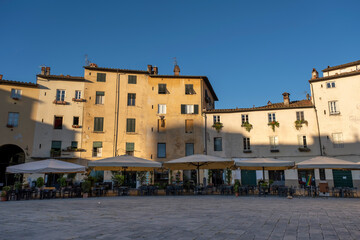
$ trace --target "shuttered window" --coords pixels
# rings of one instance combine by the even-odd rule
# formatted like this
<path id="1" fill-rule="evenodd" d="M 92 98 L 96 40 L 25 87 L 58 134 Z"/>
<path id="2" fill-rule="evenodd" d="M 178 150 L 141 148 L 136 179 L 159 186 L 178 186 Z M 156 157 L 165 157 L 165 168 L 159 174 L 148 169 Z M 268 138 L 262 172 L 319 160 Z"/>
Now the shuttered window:
<path id="1" fill-rule="evenodd" d="M 214 151 L 222 151 L 222 138 L 220 137 L 216 137 L 218 138 L 214 138 Z"/>
<path id="2" fill-rule="evenodd" d="M 296 120 L 299 121 L 304 121 L 305 120 L 304 117 L 304 112 L 303 111 L 299 111 L 297 112 L 296 113 Z"/>
<path id="3" fill-rule="evenodd" d="M 52 141 L 51 148 L 52 149 L 56 149 L 60 150 L 61 148 L 61 141 Z"/>
<path id="4" fill-rule="evenodd" d="M 158 94 L 166 94 L 167 90 L 166 88 L 166 84 L 158 84 Z"/>
<path id="5" fill-rule="evenodd" d="M 158 104 L 158 114 L 166 114 L 166 104 Z"/>
<path id="6" fill-rule="evenodd" d="M 126 125 L 127 132 L 135 132 L 135 119 L 127 119 L 127 127 Z"/>
<path id="7" fill-rule="evenodd" d="M 157 150 L 157 157 L 160 158 L 166 158 L 166 143 L 158 143 Z"/>
<path id="8" fill-rule="evenodd" d="M 13 112 L 9 112 L 8 115 L 8 122 L 7 124 L 10 128 L 10 126 L 12 127 L 16 127 L 18 126 L 19 118 L 19 113 Z"/>
<path id="9" fill-rule="evenodd" d="M 134 143 L 130 142 L 126 142 L 126 151 L 134 151 Z"/>
<path id="10" fill-rule="evenodd" d="M 199 113 L 199 109 L 198 105 L 188 105 L 182 104 L 181 107 L 181 114 L 197 114 Z"/>
<path id="11" fill-rule="evenodd" d="M 96 97 L 95 104 L 104 104 L 105 92 L 101 91 L 96 91 Z"/>
<path id="12" fill-rule="evenodd" d="M 137 76 L 135 75 L 128 75 L 128 84 L 136 84 L 137 82 Z"/>
<path id="13" fill-rule="evenodd" d="M 185 155 L 187 156 L 194 155 L 194 143 L 186 143 L 186 150 Z"/>
<path id="14" fill-rule="evenodd" d="M 193 133 L 193 119 L 186 119 L 185 122 L 185 133 Z"/>
<path id="15" fill-rule="evenodd" d="M 135 106 L 136 94 L 134 93 L 128 93 L 128 106 Z"/>
<path id="16" fill-rule="evenodd" d="M 243 146 L 244 150 L 250 150 L 251 149 L 250 146 L 250 138 L 245 138 L 244 136 L 243 141 Z"/>
<path id="17" fill-rule="evenodd" d="M 97 82 L 106 82 L 106 73 L 97 73 Z"/>
<path id="18" fill-rule="evenodd" d="M 102 155 L 102 146 L 103 148 L 102 142 L 98 141 L 97 142 L 93 142 L 93 157 L 101 157 Z"/>
<path id="19" fill-rule="evenodd" d="M 193 84 L 185 84 L 185 93 L 186 95 L 190 95 L 195 94 L 195 92 L 193 88 Z"/>
<path id="20" fill-rule="evenodd" d="M 279 143 L 278 140 L 278 136 L 271 136 L 270 138 L 269 136 L 270 144 L 270 149 L 273 150 L 278 150 Z"/>
<path id="21" fill-rule="evenodd" d="M 103 130 L 103 126 L 104 118 L 102 117 L 95 117 L 94 120 L 94 131 L 97 132 L 102 132 Z"/>
<path id="22" fill-rule="evenodd" d="M 298 135 L 298 143 L 299 147 L 303 148 L 307 148 L 307 141 L 306 136 L 302 135 Z"/>

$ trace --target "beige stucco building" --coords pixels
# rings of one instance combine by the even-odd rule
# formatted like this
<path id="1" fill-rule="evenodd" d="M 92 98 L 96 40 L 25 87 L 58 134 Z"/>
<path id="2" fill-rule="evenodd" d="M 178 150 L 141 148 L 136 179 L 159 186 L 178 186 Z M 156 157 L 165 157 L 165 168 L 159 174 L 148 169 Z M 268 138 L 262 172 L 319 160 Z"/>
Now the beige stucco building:
<path id="1" fill-rule="evenodd" d="M 5 170 L 7 166 L 22 163 L 29 159 L 32 154 L 32 146 L 34 138 L 34 130 L 35 126 L 38 96 L 39 90 L 37 84 L 6 80 L 2 79 L 2 75 L 0 75 L 0 163 L 0 187 L 5 183 Z M 12 179 L 8 179 L 11 184 Z"/>
<path id="2" fill-rule="evenodd" d="M 42 73 L 37 76 L 37 85 L 39 86 L 38 109 L 36 116 L 35 133 L 33 147 L 32 158 L 37 159 L 54 158 L 71 159 L 76 163 L 83 153 L 81 144 L 83 113 L 85 97 L 84 94 L 84 85 L 85 81 L 83 77 L 78 77 L 59 75 L 50 75 L 50 67 L 42 68 Z"/>

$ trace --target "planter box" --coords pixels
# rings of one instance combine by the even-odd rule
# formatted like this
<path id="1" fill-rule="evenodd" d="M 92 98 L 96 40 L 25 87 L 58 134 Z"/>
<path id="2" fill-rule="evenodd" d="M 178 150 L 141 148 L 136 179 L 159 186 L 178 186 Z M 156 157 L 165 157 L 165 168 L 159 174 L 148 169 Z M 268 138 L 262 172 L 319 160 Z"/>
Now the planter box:
<path id="1" fill-rule="evenodd" d="M 72 128 L 81 128 L 81 126 L 77 125 L 72 125 Z"/>
<path id="2" fill-rule="evenodd" d="M 309 152 L 312 150 L 309 148 L 299 148 L 297 149 L 301 152 Z"/>
<path id="3" fill-rule="evenodd" d="M 273 149 L 269 151 L 273 153 L 279 152 L 279 150 L 277 149 Z"/>
<path id="4" fill-rule="evenodd" d="M 67 102 L 65 101 L 60 101 L 54 100 L 53 103 L 59 105 L 67 105 Z"/>
<path id="5" fill-rule="evenodd" d="M 72 98 L 72 101 L 77 102 L 86 102 L 86 99 L 80 99 Z"/>
<path id="6" fill-rule="evenodd" d="M 250 150 L 243 150 L 243 153 L 252 153 L 252 151 Z"/>

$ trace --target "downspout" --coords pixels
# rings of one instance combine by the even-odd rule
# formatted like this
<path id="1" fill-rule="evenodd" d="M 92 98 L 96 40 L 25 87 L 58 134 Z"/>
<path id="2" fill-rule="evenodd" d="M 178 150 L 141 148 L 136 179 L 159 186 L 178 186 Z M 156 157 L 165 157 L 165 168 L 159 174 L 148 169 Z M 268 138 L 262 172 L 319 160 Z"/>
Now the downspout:
<path id="1" fill-rule="evenodd" d="M 117 147 L 118 143 L 118 130 L 119 112 L 119 106 L 120 92 L 119 87 L 120 89 L 120 76 L 117 69 L 116 91 L 115 109 L 115 118 L 114 135 L 114 139 L 115 143 L 113 149 L 113 155 L 116 156 L 118 155 Z"/>
<path id="2" fill-rule="evenodd" d="M 316 120 L 318 132 L 319 143 L 320 147 L 320 155 L 323 156 L 322 144 L 321 139 L 320 129 L 319 125 L 318 114 L 315 102 L 315 97 L 313 89 L 313 87 L 312 83 L 310 83 L 312 96 L 313 98 L 314 107 L 315 111 Z"/>

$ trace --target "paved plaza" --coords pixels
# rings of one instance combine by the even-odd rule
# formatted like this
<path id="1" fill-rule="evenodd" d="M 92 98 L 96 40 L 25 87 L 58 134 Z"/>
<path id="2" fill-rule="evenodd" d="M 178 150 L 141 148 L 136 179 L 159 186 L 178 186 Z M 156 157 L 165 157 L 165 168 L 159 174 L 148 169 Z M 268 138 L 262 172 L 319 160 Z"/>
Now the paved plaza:
<path id="1" fill-rule="evenodd" d="M 221 196 L 156 196 L 154 197 L 113 197 L 78 199 L 35 200 L 0 202 L 0 239 L 360 239 L 360 199 L 318 198 L 297 198 L 291 199 L 275 197 L 247 197 Z"/>

